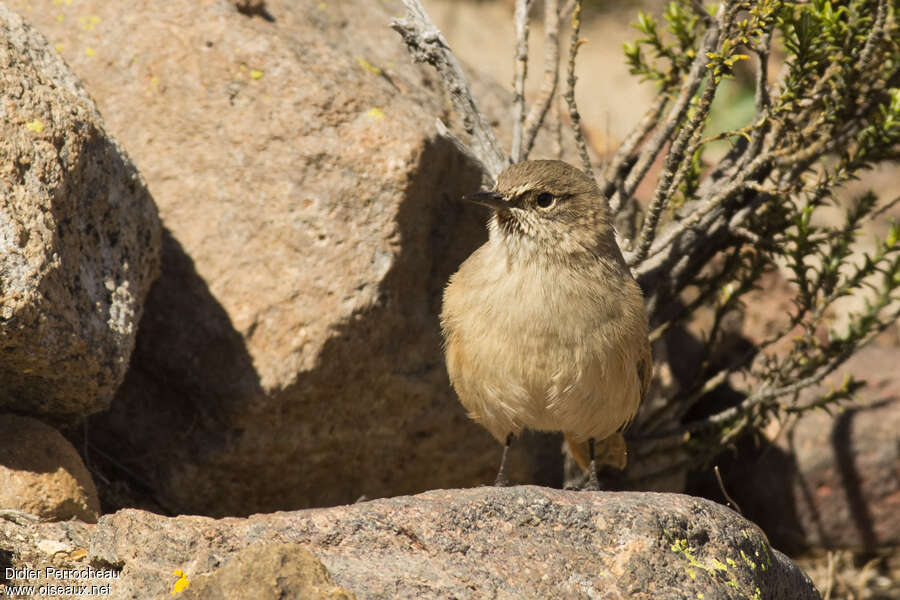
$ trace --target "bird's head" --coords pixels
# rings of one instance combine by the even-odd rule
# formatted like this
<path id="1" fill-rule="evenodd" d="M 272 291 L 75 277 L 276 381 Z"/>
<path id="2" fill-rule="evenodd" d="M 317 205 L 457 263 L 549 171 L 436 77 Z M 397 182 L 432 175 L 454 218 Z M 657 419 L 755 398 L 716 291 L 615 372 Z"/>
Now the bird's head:
<path id="1" fill-rule="evenodd" d="M 595 256 L 607 254 L 610 241 L 615 245 L 607 202 L 592 179 L 581 171 L 564 162 L 555 160 L 537 160 L 518 163 L 509 167 L 500 174 L 493 189 L 468 195 L 463 198 L 489 207 L 495 211 L 489 226 L 492 240 L 497 239 L 506 244 L 511 254 L 527 258 L 556 258 L 569 261 L 580 256 Z"/>

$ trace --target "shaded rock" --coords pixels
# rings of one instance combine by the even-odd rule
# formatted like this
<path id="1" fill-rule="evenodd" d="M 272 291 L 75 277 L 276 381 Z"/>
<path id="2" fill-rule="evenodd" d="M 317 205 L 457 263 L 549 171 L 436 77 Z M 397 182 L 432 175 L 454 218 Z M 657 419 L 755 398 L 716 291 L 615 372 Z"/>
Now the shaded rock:
<path id="1" fill-rule="evenodd" d="M 357 499 L 493 481 L 500 447 L 465 415 L 449 385 L 444 367 L 437 314 L 446 279 L 485 237 L 486 212 L 456 200 L 480 186 L 480 174 L 434 132 L 434 115 L 453 121 L 435 76 L 428 68 L 414 65 L 388 22 L 401 7 L 363 1 L 340 3 L 269 1 L 263 4 L 271 19 L 246 14 L 229 0 L 116 3 L 86 0 L 28 14 L 61 48 L 148 179 L 165 224 L 162 277 L 151 292 L 129 374 L 110 413 L 91 422 L 92 441 L 142 479 L 170 511 L 223 515 L 351 502 Z M 514 481 L 543 482 L 539 465 L 515 447 L 510 468 Z M 107 464 L 110 479 L 123 472 Z M 558 442 L 552 450 L 561 464 Z"/>
<path id="2" fill-rule="evenodd" d="M 267 599 L 293 598 L 331 600 L 350 600 L 355 597 L 335 584 L 321 561 L 301 544 L 280 543 L 251 545 L 235 553 L 228 562 L 217 570 L 193 580 L 181 597 L 185 600 L 242 600 L 246 598 Z"/>
<path id="3" fill-rule="evenodd" d="M 0 520 L 0 548 L 15 548 L 15 566 L 29 560 L 36 566 L 48 560 L 36 546 L 40 540 L 50 539 L 65 547 L 89 546 L 84 563 L 119 570 L 120 578 L 112 583 L 112 598 L 168 597 L 180 570 L 191 582 L 227 569 L 244 548 L 282 542 L 305 547 L 322 561 L 337 585 L 362 598 L 622 598 L 639 599 L 696 598 L 755 598 L 801 600 L 819 598 L 807 577 L 789 559 L 769 546 L 759 529 L 733 512 L 711 501 L 673 494 L 573 492 L 527 487 L 434 491 L 416 496 L 373 501 L 347 506 L 217 520 L 188 516 L 168 518 L 132 509 L 103 517 L 93 528 L 75 524 L 17 524 Z M 26 542 L 11 542 L 17 534 Z"/>
<path id="4" fill-rule="evenodd" d="M 851 358 L 832 378 L 839 382 L 845 372 L 868 381 L 868 386 L 858 392 L 859 401 L 831 415 L 822 411 L 807 413 L 789 430 L 759 448 L 744 448 L 737 462 L 723 465 L 727 489 L 748 516 L 762 527 L 776 546 L 795 552 L 811 547 L 842 548 L 867 551 L 900 546 L 900 381 L 896 377 L 896 368 L 900 361 L 900 348 L 870 345 Z M 709 481 L 705 489 L 695 488 L 697 492 L 716 497 L 715 484 Z M 815 389 L 801 395 L 800 403 L 807 403 L 817 398 Z"/>
<path id="5" fill-rule="evenodd" d="M 0 416 L 0 509 L 19 510 L 47 520 L 64 520 L 75 518 L 91 523 L 96 522 L 100 512 L 98 496 L 92 478 L 75 449 L 57 430 L 34 419 L 6 414 Z"/>
<path id="6" fill-rule="evenodd" d="M 155 207 L 138 172 L 108 134 L 93 103 L 61 59 L 42 36 L 0 4 L 0 84 L 0 343 L 4 352 L 0 367 L 0 407 L 63 421 L 107 408 L 125 373 L 146 293 L 158 271 L 159 225 Z"/>

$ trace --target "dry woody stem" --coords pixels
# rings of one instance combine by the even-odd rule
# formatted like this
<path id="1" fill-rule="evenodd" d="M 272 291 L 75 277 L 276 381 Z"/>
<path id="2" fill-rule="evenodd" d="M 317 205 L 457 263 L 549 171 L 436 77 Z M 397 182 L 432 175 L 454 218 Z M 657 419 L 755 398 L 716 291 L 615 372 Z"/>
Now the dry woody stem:
<path id="1" fill-rule="evenodd" d="M 509 163 L 508 157 L 501 148 L 493 132 L 487 124 L 472 95 L 468 80 L 445 38 L 433 23 L 424 8 L 418 0 L 402 0 L 407 11 L 404 18 L 393 21 L 391 25 L 402 37 L 415 62 L 425 62 L 433 66 L 439 74 L 455 110 L 462 120 L 464 130 L 471 136 L 473 150 L 472 154 L 480 160 L 489 176 L 494 180 Z"/>

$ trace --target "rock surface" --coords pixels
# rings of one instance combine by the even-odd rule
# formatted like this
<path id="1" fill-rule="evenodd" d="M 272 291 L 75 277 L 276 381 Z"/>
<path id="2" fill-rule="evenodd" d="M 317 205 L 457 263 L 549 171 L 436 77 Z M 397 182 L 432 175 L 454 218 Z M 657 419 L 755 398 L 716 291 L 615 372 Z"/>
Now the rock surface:
<path id="1" fill-rule="evenodd" d="M 199 577 L 192 581 L 181 597 L 184 600 L 243 600 L 247 598 L 280 598 L 338 600 L 351 600 L 355 597 L 335 584 L 322 563 L 301 544 L 291 543 L 251 545 L 236 552 L 225 565 L 207 575 Z"/>
<path id="2" fill-rule="evenodd" d="M 138 172 L 108 134 L 93 103 L 56 52 L 43 37 L 0 4 L 0 121 L 0 344 L 4 349 L 0 368 L 0 407 L 65 421 L 107 408 L 126 371 L 145 295 L 158 271 L 159 223 L 154 204 Z"/>
<path id="3" fill-rule="evenodd" d="M 754 525 L 714 502 L 674 494 L 572 492 L 529 487 L 447 490 L 331 508 L 216 520 L 204 517 L 167 518 L 141 511 L 125 510 L 101 518 L 97 526 L 0 522 L 0 549 L 10 549 L 13 537 L 21 537 L 10 560 L 14 568 L 28 563 L 39 569 L 51 559 L 40 546 L 53 550 L 57 564 L 72 564 L 73 556 L 95 569 L 113 569 L 120 576 L 112 582 L 111 598 L 169 597 L 180 572 L 189 581 L 209 581 L 242 570 L 248 555 L 273 556 L 266 546 L 288 543 L 305 548 L 323 562 L 335 583 L 360 598 L 607 598 L 611 599 L 752 598 L 803 600 L 819 597 L 809 580 L 790 560 L 772 548 Z M 305 560 L 281 551 L 269 578 L 294 571 L 296 562 Z M 256 597 L 253 580 L 242 582 L 246 597 Z"/>
<path id="4" fill-rule="evenodd" d="M 73 518 L 92 523 L 97 521 L 100 511 L 99 499 L 92 478 L 75 449 L 57 430 L 35 419 L 0 413 L 0 509 L 19 510 L 47 520 L 65 520 Z"/>
<path id="5" fill-rule="evenodd" d="M 147 178 L 164 222 L 162 276 L 150 294 L 130 370 L 109 415 L 91 421 L 92 442 L 140 477 L 169 512 L 232 515 L 351 502 L 362 496 L 374 497 L 493 481 L 501 448 L 464 414 L 446 379 L 437 317 L 443 286 L 458 265 L 485 237 L 486 214 L 478 207 L 462 206 L 456 199 L 480 186 L 480 176 L 450 145 L 434 137 L 434 116 L 453 121 L 433 73 L 413 63 L 388 23 L 401 7 L 375 2 L 267 1 L 264 12 L 223 0 L 124 3 L 84 0 L 71 4 L 13 1 L 60 47 Z M 542 482 L 525 452 L 515 448 L 510 473 L 515 481 Z M 109 477 L 121 476 L 120 468 L 109 466 Z"/>

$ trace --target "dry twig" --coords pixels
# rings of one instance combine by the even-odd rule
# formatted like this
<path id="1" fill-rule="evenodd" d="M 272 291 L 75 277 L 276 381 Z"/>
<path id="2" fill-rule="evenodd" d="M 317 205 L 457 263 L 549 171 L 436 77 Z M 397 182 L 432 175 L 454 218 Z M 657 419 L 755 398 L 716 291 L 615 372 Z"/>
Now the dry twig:
<path id="1" fill-rule="evenodd" d="M 508 158 L 502 150 L 494 134 L 478 109 L 466 77 L 459 63 L 442 34 L 433 23 L 419 0 L 402 0 L 408 12 L 403 18 L 394 20 L 391 25 L 401 36 L 414 60 L 431 64 L 438 72 L 455 110 L 461 116 L 464 129 L 472 138 L 472 154 L 477 157 L 491 178 L 495 179 L 509 163 Z"/>
<path id="2" fill-rule="evenodd" d="M 544 122 L 547 113 L 557 89 L 559 69 L 559 13 L 558 0 L 545 0 L 545 10 L 544 25 L 545 29 L 544 54 L 544 78 L 538 98 L 532 107 L 525 122 L 523 148 L 521 159 L 526 160 L 532 149 L 537 135 Z"/>
<path id="3" fill-rule="evenodd" d="M 515 17 L 516 43 L 515 68 L 513 87 L 514 92 L 513 103 L 513 110 L 514 114 L 511 159 L 514 164 L 521 160 L 525 119 L 525 84 L 527 76 L 529 24 L 529 16 L 532 0 L 516 0 Z"/>
<path id="4" fill-rule="evenodd" d="M 564 97 L 568 105 L 571 125 L 579 155 L 582 163 L 582 169 L 590 176 L 594 178 L 590 157 L 580 122 L 580 117 L 575 98 L 575 90 L 576 78 L 574 73 L 577 54 L 578 49 L 582 42 L 580 38 L 581 16 L 582 4 L 581 0 L 576 0 L 574 10 L 572 14 L 572 31 L 567 64 L 567 83 Z"/>

